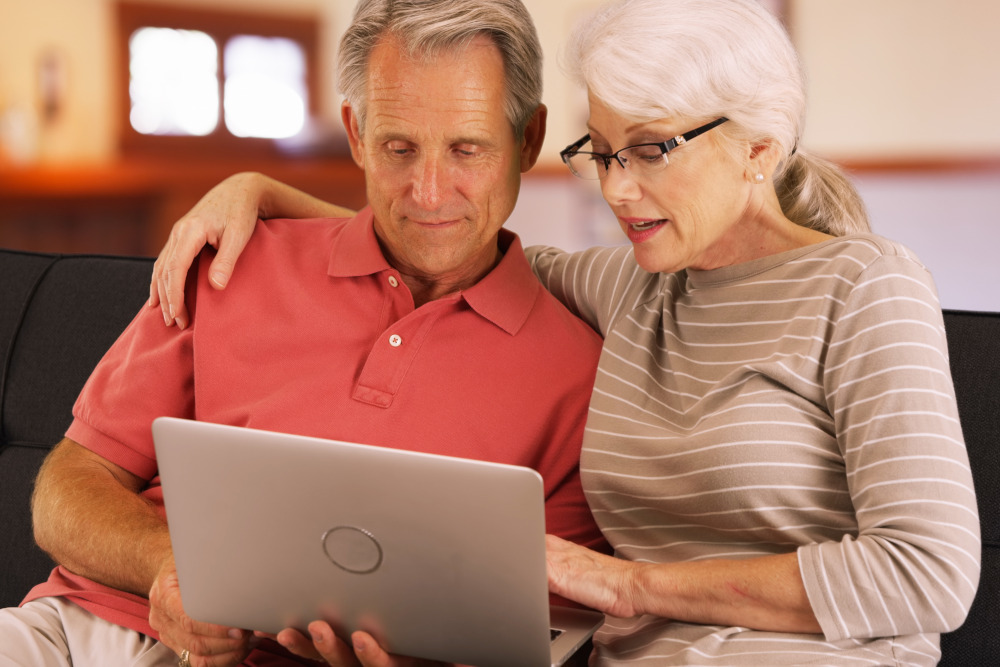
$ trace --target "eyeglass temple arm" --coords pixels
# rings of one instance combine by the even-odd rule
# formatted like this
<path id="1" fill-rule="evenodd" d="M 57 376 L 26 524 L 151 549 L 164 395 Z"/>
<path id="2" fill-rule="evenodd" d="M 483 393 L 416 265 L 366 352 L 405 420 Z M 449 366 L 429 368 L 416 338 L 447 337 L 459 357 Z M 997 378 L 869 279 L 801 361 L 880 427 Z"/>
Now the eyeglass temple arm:
<path id="1" fill-rule="evenodd" d="M 675 142 L 675 146 L 683 144 L 692 139 L 716 127 L 729 120 L 727 117 L 721 117 L 713 121 L 679 136 L 673 138 L 671 142 Z"/>
<path id="2" fill-rule="evenodd" d="M 560 156 L 565 157 L 575 153 L 590 140 L 590 134 L 588 133 L 576 142 L 560 151 Z"/>

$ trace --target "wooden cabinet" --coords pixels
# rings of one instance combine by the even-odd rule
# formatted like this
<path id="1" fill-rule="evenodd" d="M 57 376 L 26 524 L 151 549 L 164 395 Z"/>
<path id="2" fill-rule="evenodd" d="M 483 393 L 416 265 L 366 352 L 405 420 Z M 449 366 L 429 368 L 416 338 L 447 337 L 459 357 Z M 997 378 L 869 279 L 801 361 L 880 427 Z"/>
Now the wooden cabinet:
<path id="1" fill-rule="evenodd" d="M 319 197 L 352 208 L 365 206 L 364 174 L 348 159 L 310 160 L 122 162 L 110 165 L 14 168 L 0 166 L 0 247 L 48 252 L 141 255 L 156 255 L 163 244 L 174 222 L 187 211 L 214 185 L 229 175 L 242 171 L 259 171 Z"/>

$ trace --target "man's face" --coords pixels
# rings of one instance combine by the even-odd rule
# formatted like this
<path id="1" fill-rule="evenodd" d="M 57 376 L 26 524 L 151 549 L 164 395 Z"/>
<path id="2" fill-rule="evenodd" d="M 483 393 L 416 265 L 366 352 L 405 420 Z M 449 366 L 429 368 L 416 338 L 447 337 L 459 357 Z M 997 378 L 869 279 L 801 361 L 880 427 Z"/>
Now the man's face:
<path id="1" fill-rule="evenodd" d="M 349 105 L 344 105 L 343 114 L 355 161 L 365 170 L 368 201 L 374 212 L 375 229 L 389 262 L 407 278 L 455 289 L 470 287 L 494 266 L 498 258 L 497 234 L 515 205 L 521 174 L 534 164 L 544 135 L 544 106 L 530 122 L 523 141 L 517 141 L 504 112 L 504 68 L 500 52 L 490 40 L 480 36 L 462 51 L 445 53 L 428 60 L 414 61 L 402 56 L 392 35 L 384 37 L 371 54 L 367 86 L 367 114 L 363 134 Z"/>

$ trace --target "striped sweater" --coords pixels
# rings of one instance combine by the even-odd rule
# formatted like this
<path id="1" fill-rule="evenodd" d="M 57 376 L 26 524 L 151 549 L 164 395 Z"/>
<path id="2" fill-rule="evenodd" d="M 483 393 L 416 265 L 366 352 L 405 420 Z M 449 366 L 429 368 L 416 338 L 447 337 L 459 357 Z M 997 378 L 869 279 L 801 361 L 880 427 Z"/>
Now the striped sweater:
<path id="1" fill-rule="evenodd" d="M 554 249 L 529 249 L 529 256 L 544 285 L 605 337 L 585 434 L 581 465 L 584 487 L 596 519 L 618 556 L 636 561 L 673 562 L 715 558 L 744 558 L 797 550 L 807 594 L 824 634 L 799 635 L 680 623 L 652 616 L 608 620 L 595 639 L 595 664 L 776 665 L 782 664 L 935 665 L 940 656 L 938 633 L 957 627 L 965 617 L 977 588 L 980 562 L 979 526 L 971 475 L 957 412 L 941 313 L 931 275 L 907 249 L 876 235 L 853 235 L 738 265 L 709 270 L 650 275 L 636 264 L 630 248 L 597 248 L 571 255 Z"/>

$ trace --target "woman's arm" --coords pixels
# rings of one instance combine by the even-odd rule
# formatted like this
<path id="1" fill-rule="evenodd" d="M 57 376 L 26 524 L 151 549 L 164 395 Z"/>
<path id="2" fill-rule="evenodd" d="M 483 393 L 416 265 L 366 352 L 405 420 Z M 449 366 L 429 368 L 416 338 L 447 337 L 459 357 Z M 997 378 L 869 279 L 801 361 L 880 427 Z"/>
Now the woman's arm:
<path id="1" fill-rule="evenodd" d="M 193 260 L 207 243 L 219 250 L 211 265 L 209 276 L 214 287 L 224 289 L 231 276 L 238 258 L 251 235 L 258 219 L 281 217 L 294 218 L 342 217 L 354 215 L 354 211 L 328 203 L 259 173 L 247 172 L 233 175 L 214 187 L 186 214 L 172 227 L 167 243 L 156 260 L 151 280 L 149 306 L 160 306 L 167 326 L 177 323 L 182 329 L 188 325 L 189 319 L 183 298 L 185 278 Z"/>
<path id="2" fill-rule="evenodd" d="M 667 564 L 634 562 L 603 555 L 550 535 L 547 539 L 547 555 L 550 591 L 613 616 L 626 618 L 648 614 L 690 623 L 746 627 L 766 631 L 805 633 L 820 633 L 820 627 L 809 602 L 799 571 L 797 555 L 793 553 L 740 560 L 719 559 Z"/>
<path id="3" fill-rule="evenodd" d="M 822 380 L 828 412 L 833 416 L 857 522 L 857 534 L 801 546 L 798 552 L 803 580 L 827 640 L 948 632 L 963 623 L 977 590 L 980 567 L 980 527 L 973 482 L 952 384 L 944 325 L 934 285 L 928 272 L 898 245 L 864 269 L 831 324 Z"/>

